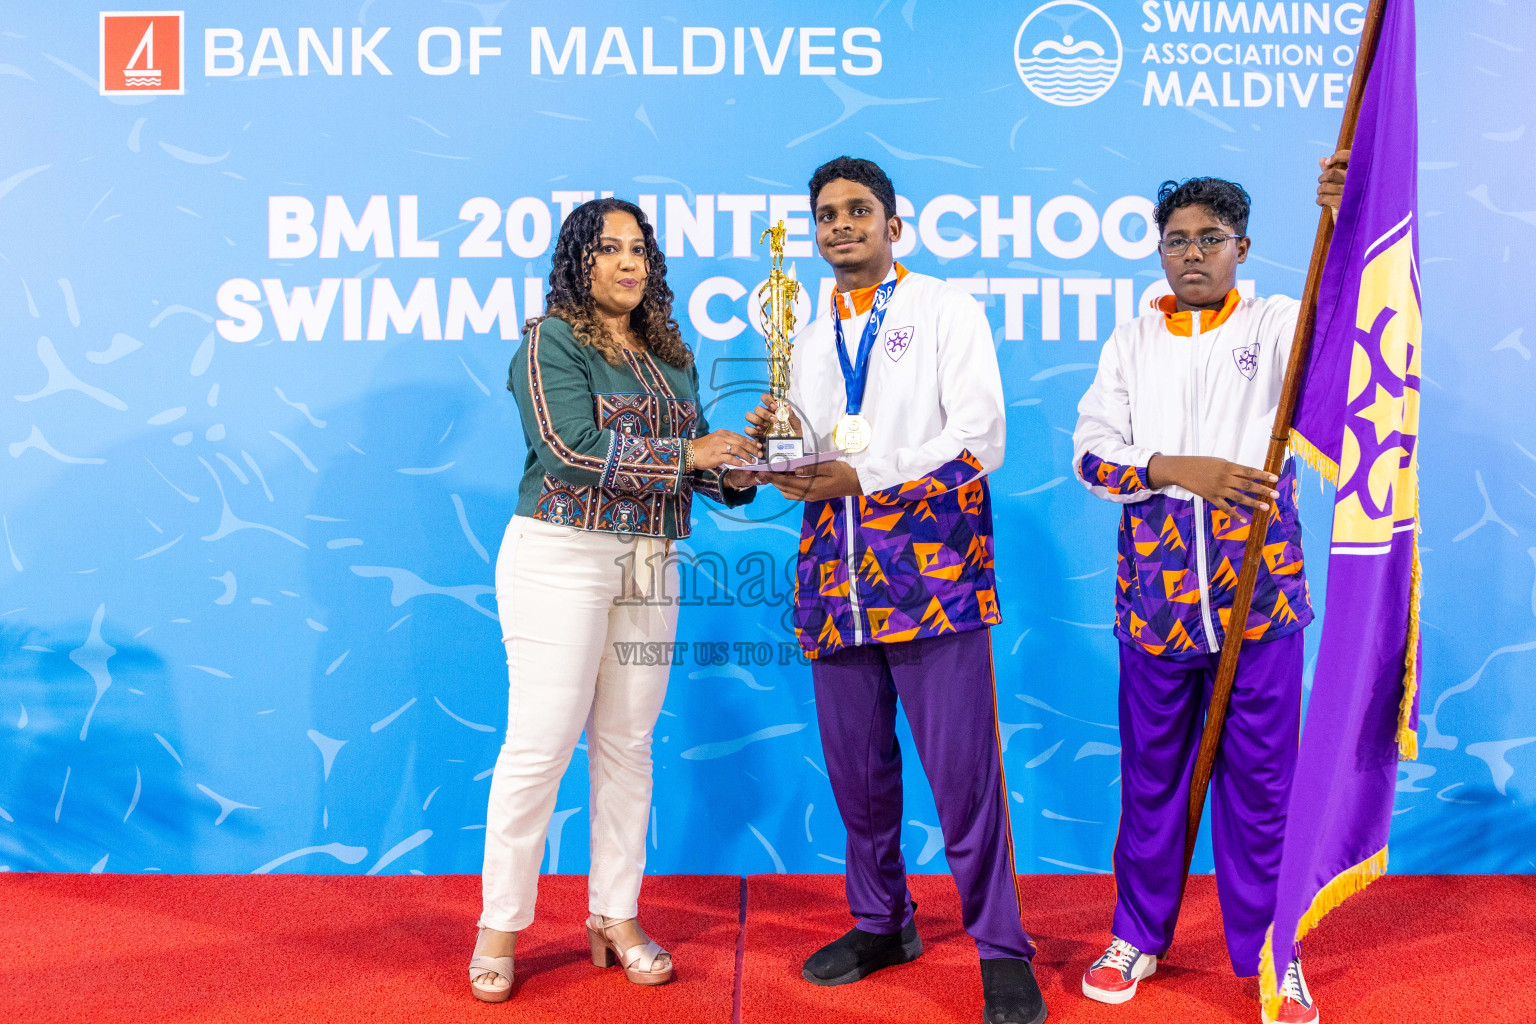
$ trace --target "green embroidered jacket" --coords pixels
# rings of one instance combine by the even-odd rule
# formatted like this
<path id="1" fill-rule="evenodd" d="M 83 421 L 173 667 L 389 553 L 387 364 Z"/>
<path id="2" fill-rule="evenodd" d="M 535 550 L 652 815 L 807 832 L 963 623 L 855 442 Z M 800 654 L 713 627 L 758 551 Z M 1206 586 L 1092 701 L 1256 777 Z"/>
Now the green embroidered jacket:
<path id="1" fill-rule="evenodd" d="M 756 490 L 723 489 L 718 469 L 682 473 L 683 442 L 711 431 L 698 403 L 698 377 L 694 365 L 679 370 L 647 353 L 624 352 L 625 363 L 612 367 L 597 349 L 579 343 L 567 322 L 551 317 L 527 332 L 510 365 L 508 387 L 516 397 L 528 450 L 515 514 L 586 530 L 678 538 L 689 536 L 692 495 L 697 492 L 731 508 L 752 501 Z"/>

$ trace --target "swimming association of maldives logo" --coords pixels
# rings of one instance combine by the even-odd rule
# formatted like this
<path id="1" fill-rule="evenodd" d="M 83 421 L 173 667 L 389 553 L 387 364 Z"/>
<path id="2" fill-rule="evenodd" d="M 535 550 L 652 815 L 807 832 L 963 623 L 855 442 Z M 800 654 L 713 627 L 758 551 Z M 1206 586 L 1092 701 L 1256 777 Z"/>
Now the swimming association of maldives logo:
<path id="1" fill-rule="evenodd" d="M 1014 53 L 1017 70 L 1027 87 L 1040 99 L 1057 106 L 1071 107 L 1084 105 L 1104 95 L 1114 83 L 1122 66 L 1123 48 L 1119 34 L 1112 21 L 1096 7 L 1080 0 L 1054 0 L 1035 9 L 1020 26 L 1015 42 Z"/>
<path id="2" fill-rule="evenodd" d="M 100 46 L 99 81 L 101 95 L 184 94 L 184 12 L 178 11 L 100 12 Z"/>

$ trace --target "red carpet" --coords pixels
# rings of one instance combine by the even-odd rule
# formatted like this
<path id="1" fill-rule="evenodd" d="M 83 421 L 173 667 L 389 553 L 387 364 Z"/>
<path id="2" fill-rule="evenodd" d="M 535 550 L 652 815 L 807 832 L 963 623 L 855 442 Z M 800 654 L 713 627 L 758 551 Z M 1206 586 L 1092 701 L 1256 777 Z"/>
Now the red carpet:
<path id="1" fill-rule="evenodd" d="M 948 876 L 913 876 L 925 953 L 920 960 L 840 989 L 814 988 L 798 977 L 804 956 L 849 926 L 838 876 L 750 877 L 745 937 L 738 928 L 742 882 L 736 876 L 647 878 L 642 919 L 678 959 L 678 981 L 654 990 L 629 985 L 618 970 L 600 971 L 587 962 L 584 878 L 552 875 L 541 882 L 539 920 L 520 937 L 516 994 L 508 1005 L 484 1005 L 469 997 L 465 972 L 479 900 L 475 877 L 0 875 L 0 1024 L 65 1021 L 154 1022 L 566 1021 L 730 1023 L 738 996 L 740 1019 L 751 1024 L 978 1021 L 982 998 L 973 947 L 960 928 L 956 893 Z M 1530 964 L 1536 961 L 1536 877 L 1392 877 L 1343 905 L 1308 942 L 1308 974 L 1328 1024 L 1532 1024 L 1536 1019 Z M 1174 954 L 1128 1006 L 1105 1007 L 1082 998 L 1077 978 L 1105 941 L 1113 887 L 1105 877 L 1025 876 L 1022 881 L 1052 1023 L 1256 1021 L 1256 983 L 1232 978 L 1222 945 L 1211 879 L 1195 878 Z"/>
<path id="2" fill-rule="evenodd" d="M 1536 876 L 1389 876 L 1344 904 L 1306 942 L 1308 978 L 1325 1024 L 1533 1024 L 1536 1020 L 1536 991 L 1529 982 L 1536 955 Z M 774 876 L 750 877 L 742 1013 L 743 1024 L 885 1022 L 980 1021 L 983 998 L 974 945 L 960 927 L 958 896 L 949 876 L 911 876 L 924 954 L 913 963 L 882 971 L 859 983 L 834 989 L 811 987 L 798 976 L 804 957 L 852 925 L 842 901 L 842 876 Z M 1175 949 L 1129 1005 L 1104 1006 L 1081 996 L 1080 975 L 1106 944 L 1113 899 L 1113 881 L 1108 876 L 1022 876 L 1026 925 L 1039 946 L 1036 962 L 1052 1024 L 1258 1022 L 1257 981 L 1234 978 L 1221 936 L 1214 878 L 1192 877 Z"/>
<path id="3" fill-rule="evenodd" d="M 5 874 L 0 876 L 0 1024 L 97 1021 L 107 1024 L 218 1022 L 222 1024 L 483 1021 L 527 1022 L 610 1021 L 620 1024 L 718 1024 L 731 1021 L 741 886 L 738 876 L 654 877 L 645 881 L 643 923 L 678 958 L 677 980 L 667 986 L 644 988 L 628 983 L 620 970 L 593 968 L 586 933 L 586 879 L 578 876 L 550 876 L 541 880 L 537 921 L 519 936 L 514 998 L 506 1004 L 482 1004 L 469 995 L 467 969 L 480 904 L 479 876 L 140 876 Z"/>

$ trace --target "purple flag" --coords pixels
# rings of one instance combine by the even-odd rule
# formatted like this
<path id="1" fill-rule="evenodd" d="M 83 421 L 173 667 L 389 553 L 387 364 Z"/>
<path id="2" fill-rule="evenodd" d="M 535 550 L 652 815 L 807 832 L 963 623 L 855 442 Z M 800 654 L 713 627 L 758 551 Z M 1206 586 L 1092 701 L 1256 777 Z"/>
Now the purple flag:
<path id="1" fill-rule="evenodd" d="M 1416 758 L 1419 661 L 1417 439 L 1420 403 L 1421 313 L 1417 258 L 1417 127 L 1413 0 L 1387 0 L 1377 49 L 1366 82 L 1336 227 L 1322 277 L 1314 342 L 1291 438 L 1291 449 L 1336 485 L 1323 633 L 1289 806 L 1274 921 L 1262 955 L 1261 986 L 1269 1013 L 1279 1012 L 1275 970 L 1284 972 L 1296 943 L 1329 911 L 1387 870 L 1387 844 L 1399 758 Z"/>

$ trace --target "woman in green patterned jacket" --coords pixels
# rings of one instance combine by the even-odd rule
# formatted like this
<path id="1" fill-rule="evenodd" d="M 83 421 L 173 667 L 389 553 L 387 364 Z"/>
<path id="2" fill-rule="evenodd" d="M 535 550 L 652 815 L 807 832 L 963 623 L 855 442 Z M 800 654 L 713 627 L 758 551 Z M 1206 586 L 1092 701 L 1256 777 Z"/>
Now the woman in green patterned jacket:
<path id="1" fill-rule="evenodd" d="M 672 294 L 654 232 L 640 208 L 619 199 L 603 199 L 579 205 L 563 223 L 554 253 L 546 315 L 530 320 L 509 372 L 528 448 L 517 505 L 504 536 L 496 567 L 496 591 L 510 675 L 508 730 L 493 773 L 488 812 L 480 932 L 469 971 L 474 995 L 488 1002 L 510 998 L 516 933 L 532 922 L 540 862 L 561 776 L 585 727 L 591 784 L 591 863 L 587 928 L 595 965 L 621 964 L 632 983 L 661 985 L 673 977 L 671 956 L 647 936 L 636 921 L 652 790 L 651 739 L 665 693 L 669 665 L 639 665 L 614 654 L 622 643 L 671 643 L 676 627 L 674 540 L 688 536 L 692 496 L 699 492 L 730 507 L 752 501 L 751 475 L 730 468 L 759 459 L 760 443 L 732 430 L 710 430 L 699 406 L 697 370 L 671 313 Z M 636 571 L 666 575 L 657 588 L 637 582 Z"/>

